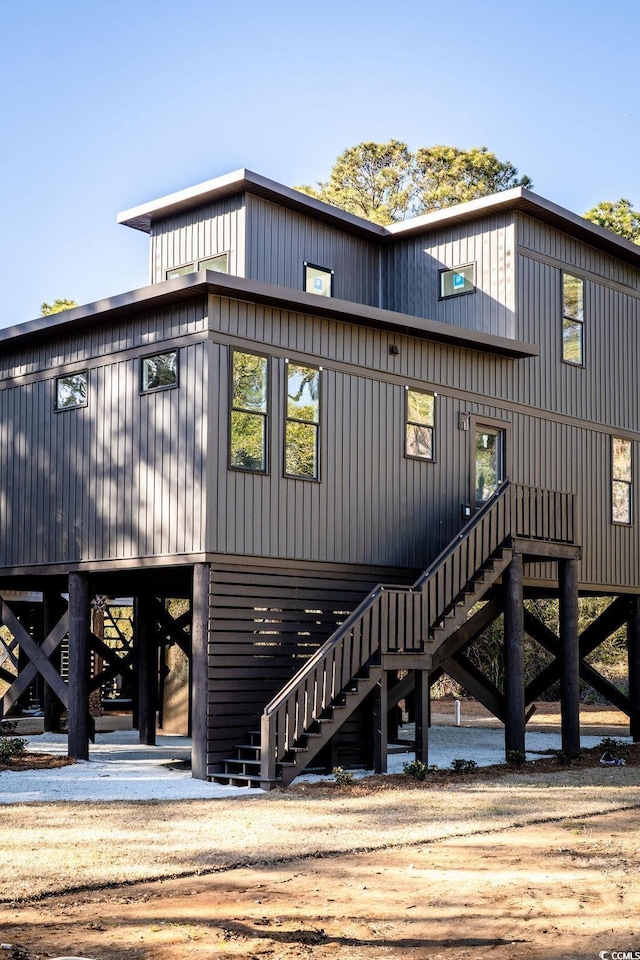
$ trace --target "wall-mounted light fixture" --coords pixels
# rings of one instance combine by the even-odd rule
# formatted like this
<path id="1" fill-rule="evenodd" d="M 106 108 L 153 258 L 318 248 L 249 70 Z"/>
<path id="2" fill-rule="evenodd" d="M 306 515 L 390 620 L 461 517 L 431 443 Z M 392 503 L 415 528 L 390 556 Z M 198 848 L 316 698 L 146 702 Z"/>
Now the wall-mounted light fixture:
<path id="1" fill-rule="evenodd" d="M 389 354 L 393 356 L 398 356 L 400 351 L 398 345 L 394 344 L 390 344 L 389 347 Z"/>
<path id="2" fill-rule="evenodd" d="M 459 412 L 459 422 L 458 424 L 459 430 L 465 431 L 469 431 L 470 427 L 470 420 L 471 414 L 467 412 Z"/>

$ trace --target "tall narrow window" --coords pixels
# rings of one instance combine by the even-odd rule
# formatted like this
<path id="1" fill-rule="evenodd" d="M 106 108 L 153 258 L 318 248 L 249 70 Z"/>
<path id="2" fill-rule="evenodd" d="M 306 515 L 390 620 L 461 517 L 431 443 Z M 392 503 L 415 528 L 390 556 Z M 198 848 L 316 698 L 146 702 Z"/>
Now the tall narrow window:
<path id="1" fill-rule="evenodd" d="M 230 464 L 231 468 L 265 473 L 267 469 L 267 427 L 268 361 L 266 357 L 233 350 L 232 355 L 230 431 Z"/>
<path id="2" fill-rule="evenodd" d="M 435 400 L 433 394 L 406 388 L 406 397 L 405 453 L 407 457 L 429 460 L 434 460 L 434 410 Z"/>
<path id="3" fill-rule="evenodd" d="M 287 361 L 287 387 L 285 437 L 285 472 L 286 476 L 314 479 L 319 479 L 319 420 L 320 398 L 320 369 L 314 368 Z"/>
<path id="4" fill-rule="evenodd" d="M 562 273 L 562 338 L 563 342 L 562 351 L 562 358 L 564 362 L 580 366 L 584 364 L 583 355 L 584 296 L 584 280 L 568 273 Z"/>
<path id="5" fill-rule="evenodd" d="M 632 520 L 632 448 L 630 440 L 612 437 L 612 519 L 613 523 L 631 524 Z"/>

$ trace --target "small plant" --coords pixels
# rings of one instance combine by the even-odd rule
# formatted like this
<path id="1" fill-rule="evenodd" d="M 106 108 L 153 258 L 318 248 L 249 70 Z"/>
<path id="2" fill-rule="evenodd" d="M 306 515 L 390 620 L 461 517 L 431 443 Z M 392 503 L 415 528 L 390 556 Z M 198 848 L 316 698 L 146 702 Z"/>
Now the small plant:
<path id="1" fill-rule="evenodd" d="M 506 755 L 506 761 L 508 765 L 518 768 L 523 766 L 527 763 L 525 751 L 517 750 L 509 750 Z"/>
<path id="2" fill-rule="evenodd" d="M 560 765 L 565 766 L 571 766 L 580 758 L 580 752 L 568 752 L 560 750 L 555 754 L 555 758 Z"/>
<path id="3" fill-rule="evenodd" d="M 28 743 L 27 739 L 14 737 L 0 736 L 0 762 L 7 763 L 16 758 L 24 755 Z"/>
<path id="4" fill-rule="evenodd" d="M 425 781 L 430 773 L 434 773 L 438 769 L 436 765 L 428 765 L 417 759 L 409 763 L 405 763 L 403 766 L 403 771 L 404 775 L 411 777 L 419 781 Z"/>
<path id="5" fill-rule="evenodd" d="M 616 765 L 620 766 L 625 764 L 628 748 L 628 746 L 623 742 L 614 738 L 606 737 L 600 741 L 599 747 L 602 751 L 600 762 L 605 765 Z"/>
<path id="6" fill-rule="evenodd" d="M 332 771 L 337 785 L 342 786 L 348 786 L 352 784 L 354 779 L 353 773 L 344 770 L 342 767 L 336 766 Z"/>
<path id="7" fill-rule="evenodd" d="M 13 719 L 0 719 L 0 736 L 5 737 L 10 736 L 15 733 L 17 726 L 17 720 Z"/>
<path id="8" fill-rule="evenodd" d="M 451 761 L 451 766 L 454 772 L 459 773 L 469 773 L 474 771 L 477 767 L 476 761 L 468 759 L 457 758 Z"/>

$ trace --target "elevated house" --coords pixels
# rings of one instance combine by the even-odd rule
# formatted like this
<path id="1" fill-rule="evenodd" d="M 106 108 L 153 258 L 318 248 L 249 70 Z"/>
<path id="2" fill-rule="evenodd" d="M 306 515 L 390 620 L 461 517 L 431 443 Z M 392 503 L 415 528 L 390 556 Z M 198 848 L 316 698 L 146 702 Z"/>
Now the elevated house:
<path id="1" fill-rule="evenodd" d="M 521 188 L 383 228 L 244 170 L 124 212 L 118 221 L 149 234 L 151 277 L 147 287 L 0 332 L 0 587 L 2 714 L 16 709 L 36 679 L 43 687 L 47 724 L 67 709 L 70 754 L 84 758 L 93 731 L 88 698 L 116 674 L 130 673 L 141 740 L 154 743 L 158 702 L 159 651 L 175 641 L 188 659 L 194 777 L 269 785 L 289 780 L 311 763 L 367 763 L 384 770 L 389 718 L 400 697 L 414 697 L 417 756 L 427 756 L 429 687 L 444 672 L 456 679 L 504 721 L 506 750 L 522 750 L 529 705 L 554 682 L 561 681 L 563 746 L 570 753 L 579 746 L 578 685 L 581 677 L 628 714 L 634 738 L 640 737 L 640 528 L 635 489 L 639 433 L 640 248 Z M 629 696 L 617 692 L 584 658 L 624 623 L 629 637 Z M 503 612 L 506 683 L 502 690 L 475 669 L 464 650 Z M 117 658 L 94 625 L 112 596 L 135 597 L 133 638 Z M 525 631 L 552 654 L 552 663 L 525 687 L 522 650 Z M 605 612 L 578 636 L 577 606 L 580 593 L 612 596 Z M 523 600 L 540 596 L 560 598 L 559 635 L 534 618 Z M 165 599 L 188 599 L 178 616 Z"/>

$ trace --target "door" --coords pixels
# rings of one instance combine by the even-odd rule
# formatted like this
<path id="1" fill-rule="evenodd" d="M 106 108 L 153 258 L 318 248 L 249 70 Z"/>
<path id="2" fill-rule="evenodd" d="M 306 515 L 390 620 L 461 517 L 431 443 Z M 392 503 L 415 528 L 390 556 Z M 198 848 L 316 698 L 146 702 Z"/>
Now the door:
<path id="1" fill-rule="evenodd" d="M 495 492 L 505 478 L 505 431 L 499 428 L 480 423 L 475 426 L 474 476 L 473 481 L 475 502 L 480 504 L 489 499 Z"/>

